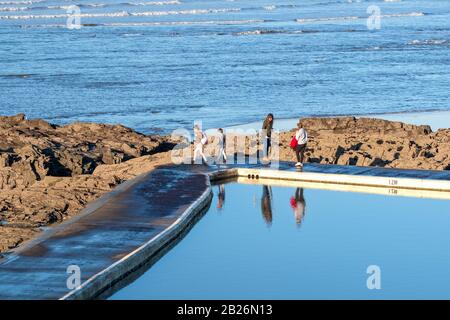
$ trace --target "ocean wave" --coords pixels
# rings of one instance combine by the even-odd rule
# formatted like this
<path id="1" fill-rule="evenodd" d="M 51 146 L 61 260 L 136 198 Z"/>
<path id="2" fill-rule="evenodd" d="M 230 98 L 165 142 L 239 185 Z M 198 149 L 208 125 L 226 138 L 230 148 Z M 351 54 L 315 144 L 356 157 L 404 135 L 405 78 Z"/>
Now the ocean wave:
<path id="1" fill-rule="evenodd" d="M 51 9 L 55 10 L 59 9 L 66 10 L 70 7 L 74 6 L 72 5 L 57 5 L 51 6 L 52 5 L 45 7 L 35 7 L 29 8 L 33 10 Z M 76 6 L 80 7 L 81 8 L 100 8 L 108 6 L 107 4 L 100 4 L 102 3 L 97 4 L 93 3 L 94 4 L 77 4 Z"/>
<path id="2" fill-rule="evenodd" d="M 174 5 L 178 5 L 182 3 L 176 0 L 174 1 L 161 1 L 139 2 L 113 3 L 111 4 L 104 3 L 76 4 L 79 8 L 100 8 L 116 6 L 141 6 Z M 72 6 L 68 4 L 66 5 L 54 5 L 42 6 L 20 7 L 21 8 L 14 7 L 0 8 L 0 12 L 15 11 L 21 11 L 52 10 L 66 10 Z M 14 2 L 10 1 L 6 2 L 0 2 L 0 5 L 10 5 L 29 4 L 29 5 L 37 3 L 44 2 L 44 1 L 28 0 L 30 1 L 24 1 Z"/>
<path id="3" fill-rule="evenodd" d="M 315 18 L 309 18 L 299 19 L 295 19 L 296 22 L 301 23 L 318 22 L 331 21 L 350 20 L 355 20 L 362 19 L 362 17 L 354 16 L 346 16 L 344 17 L 333 17 Z"/>
<path id="4" fill-rule="evenodd" d="M 341 16 L 339 17 L 333 17 L 313 18 L 295 19 L 296 22 L 301 23 L 322 22 L 335 21 L 356 20 L 363 19 L 367 19 L 367 17 L 361 16 Z M 390 14 L 380 15 L 381 18 L 385 18 L 406 17 L 416 17 L 425 16 L 426 14 L 427 13 L 419 12 L 412 12 L 408 13 L 404 13 Z"/>
<path id="5" fill-rule="evenodd" d="M 299 5 L 268 5 L 261 7 L 227 8 L 225 9 L 191 9 L 176 11 L 154 11 L 130 13 L 129 15 L 140 16 L 170 15 L 179 14 L 193 14 L 216 13 L 220 13 L 246 11 L 261 10 L 272 11 L 281 8 L 293 8 Z M 179 5 L 183 2 L 176 0 L 169 0 L 167 1 L 130 2 L 118 3 L 91 3 L 85 4 L 81 3 L 75 5 L 81 8 L 101 8 L 123 6 L 135 7 L 140 6 L 151 6 L 174 5 Z M 67 10 L 74 5 L 71 4 L 56 4 L 45 6 L 44 5 L 21 7 L 20 8 L 10 7 L 0 8 L 0 12 L 27 11 L 61 10 Z M 0 17 L 0 19 L 38 19 L 42 18 L 46 19 L 52 16 L 48 13 L 43 14 L 32 14 L 23 17 L 5 16 Z M 45 0 L 23 0 L 25 1 L 16 2 L 8 1 L 0 2 L 0 4 L 8 4 L 12 5 L 23 4 L 33 4 L 47 1 Z M 53 14 L 54 18 L 60 18 L 61 16 L 57 14 Z M 108 16 L 112 16 L 111 13 L 104 13 Z M 99 17 L 97 14 L 95 17 Z M 84 14 L 89 14 L 85 12 Z"/>
<path id="6" fill-rule="evenodd" d="M 124 5 L 138 6 L 142 6 L 161 5 L 179 5 L 183 3 L 180 1 L 174 0 L 176 1 L 159 1 L 141 2 L 134 2 L 124 3 Z"/>
<path id="7" fill-rule="evenodd" d="M 277 9 L 277 6 L 275 5 L 268 5 L 270 6 L 265 6 L 262 8 L 268 11 L 272 11 Z"/>
<path id="8" fill-rule="evenodd" d="M 430 39 L 428 40 L 415 40 L 408 42 L 408 45 L 416 45 L 420 46 L 425 45 L 445 45 L 450 44 L 450 40 L 442 39 Z"/>
<path id="9" fill-rule="evenodd" d="M 405 13 L 391 14 L 381 15 L 382 18 L 401 17 L 416 17 L 425 16 L 426 14 L 427 13 L 419 12 L 411 12 L 409 13 Z"/>
<path id="10" fill-rule="evenodd" d="M 25 11 L 29 9 L 28 7 L 0 7 L 0 12 L 10 12 Z"/>
<path id="11" fill-rule="evenodd" d="M 282 30 L 249 30 L 251 31 L 246 31 L 235 33 L 233 34 L 238 36 L 255 35 L 259 35 L 278 34 L 285 33 L 288 31 Z"/>
<path id="12" fill-rule="evenodd" d="M 131 22 L 117 23 L 109 23 L 101 24 L 101 26 L 121 26 L 125 27 L 132 26 L 162 26 L 167 25 L 171 26 L 180 25 L 240 25 L 245 24 L 262 23 L 266 22 L 263 20 L 211 20 L 207 21 L 173 21 L 151 22 L 139 22 L 135 23 Z"/>
<path id="13" fill-rule="evenodd" d="M 89 18 L 108 17 L 145 16 L 155 16 L 178 15 L 187 15 L 210 14 L 219 13 L 234 12 L 238 12 L 242 9 L 236 8 L 229 8 L 225 9 L 194 9 L 190 10 L 170 11 L 158 11 L 136 12 L 132 12 L 122 11 L 118 12 L 98 13 L 81 13 L 79 18 Z M 42 14 L 38 15 L 18 15 L 0 16 L 0 20 L 19 20 L 42 19 L 51 19 L 66 18 L 72 15 L 68 14 Z"/>
<path id="14" fill-rule="evenodd" d="M 0 74 L 0 78 L 19 78 L 24 79 L 28 78 L 32 76 L 34 76 L 37 74 Z"/>
<path id="15" fill-rule="evenodd" d="M 40 15 L 20 15 L 0 16 L 0 20 L 20 20 L 41 19 L 50 19 L 67 18 L 72 15 L 66 14 L 44 14 Z M 102 13 L 81 13 L 79 16 L 82 18 L 106 17 L 125 17 L 130 15 L 129 13 L 125 11 L 120 11 L 122 12 Z"/>
<path id="16" fill-rule="evenodd" d="M 134 27 L 157 26 L 197 25 L 241 25 L 258 23 L 262 23 L 267 22 L 264 20 L 211 20 L 207 21 L 172 21 L 150 22 L 128 22 L 106 23 L 94 23 L 80 24 L 84 27 Z M 35 25 L 26 25 L 21 26 L 19 27 L 27 29 L 32 28 L 66 28 L 66 24 L 39 24 Z"/>
<path id="17" fill-rule="evenodd" d="M 0 5 L 31 5 L 35 3 L 41 3 L 46 1 L 48 0 L 25 0 L 21 1 L 0 1 Z"/>
<path id="18" fill-rule="evenodd" d="M 235 35 L 239 36 L 260 35 L 281 34 L 287 34 L 291 35 L 300 34 L 306 34 L 323 33 L 327 33 L 334 32 L 332 33 L 341 32 L 357 32 L 358 30 L 349 29 L 345 30 L 336 30 L 328 31 L 330 30 L 325 31 L 317 30 L 295 30 L 275 29 L 258 29 L 254 30 L 251 30 L 234 33 L 232 34 Z"/>
<path id="19" fill-rule="evenodd" d="M 228 9 L 194 9 L 190 10 L 170 11 L 156 11 L 140 12 L 130 13 L 130 15 L 135 16 L 152 16 L 173 15 L 189 15 L 219 13 L 238 12 L 242 10 L 239 8 L 230 8 Z"/>

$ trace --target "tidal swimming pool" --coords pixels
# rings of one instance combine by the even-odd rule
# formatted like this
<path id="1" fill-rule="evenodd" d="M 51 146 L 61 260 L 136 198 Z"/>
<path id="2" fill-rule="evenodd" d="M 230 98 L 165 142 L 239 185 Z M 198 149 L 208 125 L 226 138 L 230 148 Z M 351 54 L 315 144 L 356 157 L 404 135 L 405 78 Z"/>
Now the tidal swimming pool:
<path id="1" fill-rule="evenodd" d="M 227 184 L 213 186 L 214 196 L 210 208 L 186 236 L 140 277 L 111 296 L 111 299 L 270 299 L 355 298 L 369 299 L 388 298 L 450 298 L 450 201 L 446 200 L 393 196 L 366 193 L 326 190 L 301 187 L 280 187 L 232 182 Z"/>

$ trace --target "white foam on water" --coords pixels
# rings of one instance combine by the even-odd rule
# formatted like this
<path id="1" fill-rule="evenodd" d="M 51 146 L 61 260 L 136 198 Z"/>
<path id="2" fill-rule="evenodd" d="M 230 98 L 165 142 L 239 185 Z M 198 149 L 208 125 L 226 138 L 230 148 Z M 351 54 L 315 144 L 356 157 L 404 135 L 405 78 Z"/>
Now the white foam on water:
<path id="1" fill-rule="evenodd" d="M 46 1 L 48 0 L 25 0 L 21 1 L 0 1 L 0 5 L 30 5 L 36 3 L 41 3 Z"/>
<path id="2" fill-rule="evenodd" d="M 357 16 L 341 16 L 339 17 L 333 17 L 313 18 L 295 19 L 296 22 L 301 23 L 327 22 L 330 21 L 339 21 L 352 20 L 367 19 L 367 17 Z M 410 12 L 408 13 L 404 13 L 390 14 L 380 15 L 381 18 L 387 18 L 408 17 L 418 17 L 425 16 L 426 14 L 422 12 Z"/>
<path id="3" fill-rule="evenodd" d="M 259 30 L 255 30 L 245 31 L 236 33 L 234 34 L 240 36 L 251 35 L 262 35 L 275 34 L 286 33 L 286 31 L 282 30 L 261 30 L 257 29 Z"/>
<path id="4" fill-rule="evenodd" d="M 20 20 L 41 19 L 50 19 L 67 18 L 72 15 L 66 14 L 43 14 L 41 15 L 16 15 L 4 16 L 0 16 L 0 20 Z M 102 13 L 81 13 L 79 16 L 82 18 L 105 17 L 125 17 L 130 15 L 129 13 L 125 11 L 120 11 L 122 12 Z"/>
<path id="5" fill-rule="evenodd" d="M 56 6 L 49 6 L 44 8 L 43 6 L 42 9 L 46 9 L 59 10 L 66 10 L 70 8 L 72 6 L 68 5 L 66 6 L 60 5 Z"/>
<path id="6" fill-rule="evenodd" d="M 211 20 L 207 21 L 172 21 L 150 22 L 127 22 L 107 23 L 93 24 L 88 26 L 105 27 L 127 27 L 166 26 L 174 26 L 181 25 L 179 26 L 190 25 L 241 25 L 259 23 L 264 23 L 264 20 Z M 66 24 L 39 24 L 35 25 L 24 25 L 20 28 L 66 28 Z"/>
<path id="7" fill-rule="evenodd" d="M 229 8 L 227 9 L 194 9 L 190 10 L 170 11 L 158 11 L 136 12 L 129 12 L 125 11 L 104 13 L 81 13 L 79 16 L 82 18 L 115 17 L 138 16 L 156 16 L 179 15 L 191 15 L 210 14 L 219 13 L 234 12 L 238 12 L 242 9 L 238 8 Z M 16 15 L 0 16 L 0 20 L 19 20 L 42 19 L 51 19 L 66 18 L 70 16 L 69 14 L 41 14 L 37 15 Z"/>
<path id="8" fill-rule="evenodd" d="M 10 12 L 25 11 L 29 9 L 28 7 L 0 7 L 0 12 Z"/>
<path id="9" fill-rule="evenodd" d="M 147 22 L 131 23 L 127 22 L 121 23 L 109 23 L 101 24 L 101 26 L 153 26 L 176 25 L 240 25 L 244 24 L 263 23 L 265 20 L 211 20 L 207 21 L 175 21 L 153 22 Z"/>
<path id="10" fill-rule="evenodd" d="M 272 11 L 277 9 L 277 6 L 273 5 L 268 5 L 270 6 L 265 6 L 262 8 L 268 11 Z"/>
<path id="11" fill-rule="evenodd" d="M 70 5 L 47 5 L 49 6 L 29 7 L 0 7 L 0 12 L 15 12 L 19 11 L 42 10 L 66 10 L 72 6 Z M 131 2 L 123 3 L 123 5 L 136 6 L 151 6 L 174 5 L 178 5 L 183 4 L 179 1 L 152 1 L 148 2 Z M 79 7 L 84 8 L 101 8 L 105 7 L 114 6 L 118 4 L 94 3 L 90 3 L 88 4 L 78 4 Z M 0 5 L 20 5 L 37 3 L 45 1 L 31 1 L 22 1 L 16 2 L 10 1 L 4 2 L 0 2 Z"/>
<path id="12" fill-rule="evenodd" d="M 361 17 L 355 16 L 345 16 L 341 17 L 333 17 L 315 18 L 311 18 L 297 19 L 294 21 L 301 23 L 315 22 L 332 21 L 349 20 L 353 20 L 362 19 Z"/>
<path id="13" fill-rule="evenodd" d="M 415 40 L 408 42 L 408 45 L 439 45 L 450 44 L 450 40 L 440 39 L 431 39 L 427 40 Z"/>
<path id="14" fill-rule="evenodd" d="M 421 12 L 412 12 L 408 13 L 403 13 L 393 14 L 381 15 L 382 18 L 399 17 L 416 17 L 425 16 L 425 13 Z"/>
<path id="15" fill-rule="evenodd" d="M 176 1 L 159 1 L 141 2 L 132 2 L 126 3 L 124 4 L 135 6 L 142 6 L 161 5 L 179 5 L 183 3 L 180 1 L 178 1 L 174 0 Z"/>
<path id="16" fill-rule="evenodd" d="M 238 12 L 242 10 L 239 8 L 231 8 L 229 9 L 194 9 L 190 10 L 170 11 L 156 11 L 140 12 L 130 13 L 130 15 L 135 16 L 152 16 L 173 15 L 189 15 L 206 14 L 217 13 Z"/>

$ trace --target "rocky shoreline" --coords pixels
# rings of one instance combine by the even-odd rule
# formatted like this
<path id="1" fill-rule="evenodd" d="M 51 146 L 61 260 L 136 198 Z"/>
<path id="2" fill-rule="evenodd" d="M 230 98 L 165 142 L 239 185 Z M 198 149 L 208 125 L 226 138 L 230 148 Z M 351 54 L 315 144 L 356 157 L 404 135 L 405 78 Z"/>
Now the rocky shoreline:
<path id="1" fill-rule="evenodd" d="M 0 253 L 14 248 L 38 234 L 41 228 L 67 219 L 77 214 L 89 203 L 112 189 L 119 184 L 170 160 L 169 151 L 175 146 L 167 137 L 143 135 L 123 126 L 85 123 L 76 123 L 65 126 L 56 126 L 42 120 L 27 120 L 23 114 L 10 117 L 0 117 Z"/>
<path id="2" fill-rule="evenodd" d="M 24 114 L 10 117 L 0 117 L 0 253 L 5 252 L 38 235 L 43 227 L 69 219 L 83 210 L 88 203 L 95 200 L 121 183 L 153 169 L 158 165 L 170 163 L 170 152 L 176 143 L 168 137 L 144 135 L 123 126 L 86 123 L 75 123 L 65 126 L 57 126 L 42 120 L 27 120 Z M 390 167 L 395 168 L 450 170 L 450 129 L 443 129 L 433 133 L 429 126 L 417 126 L 383 120 L 364 118 L 345 117 L 341 118 L 301 118 L 302 125 L 308 130 L 310 139 L 306 153 L 306 162 L 329 164 Z M 280 134 L 280 160 L 294 161 L 294 154 L 288 146 L 294 130 Z"/>
<path id="3" fill-rule="evenodd" d="M 305 161 L 312 163 L 365 166 L 374 166 L 391 168 L 437 170 L 450 170 L 450 129 L 441 129 L 435 132 L 431 130 L 430 126 L 424 125 L 419 126 L 384 120 L 369 118 L 340 117 L 332 118 L 305 118 L 300 120 L 303 127 L 307 129 L 310 138 L 305 155 Z M 294 155 L 289 146 L 290 139 L 295 132 L 295 129 L 282 133 L 280 137 L 280 159 L 287 161 L 294 161 Z"/>

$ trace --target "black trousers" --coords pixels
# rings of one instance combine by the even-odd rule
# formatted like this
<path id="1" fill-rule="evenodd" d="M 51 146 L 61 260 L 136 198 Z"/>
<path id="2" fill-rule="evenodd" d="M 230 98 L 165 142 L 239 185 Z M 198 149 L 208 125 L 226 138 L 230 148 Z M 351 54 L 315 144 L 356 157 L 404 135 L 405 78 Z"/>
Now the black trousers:
<path id="1" fill-rule="evenodd" d="M 295 149 L 297 160 L 297 162 L 303 163 L 304 157 L 304 153 L 306 149 L 307 144 L 303 144 L 301 145 L 297 145 L 296 149 Z"/>
<path id="2" fill-rule="evenodd" d="M 266 137 L 265 144 L 265 153 L 266 151 L 265 156 L 269 157 L 267 156 L 269 156 L 269 151 L 271 147 L 271 137 Z"/>

